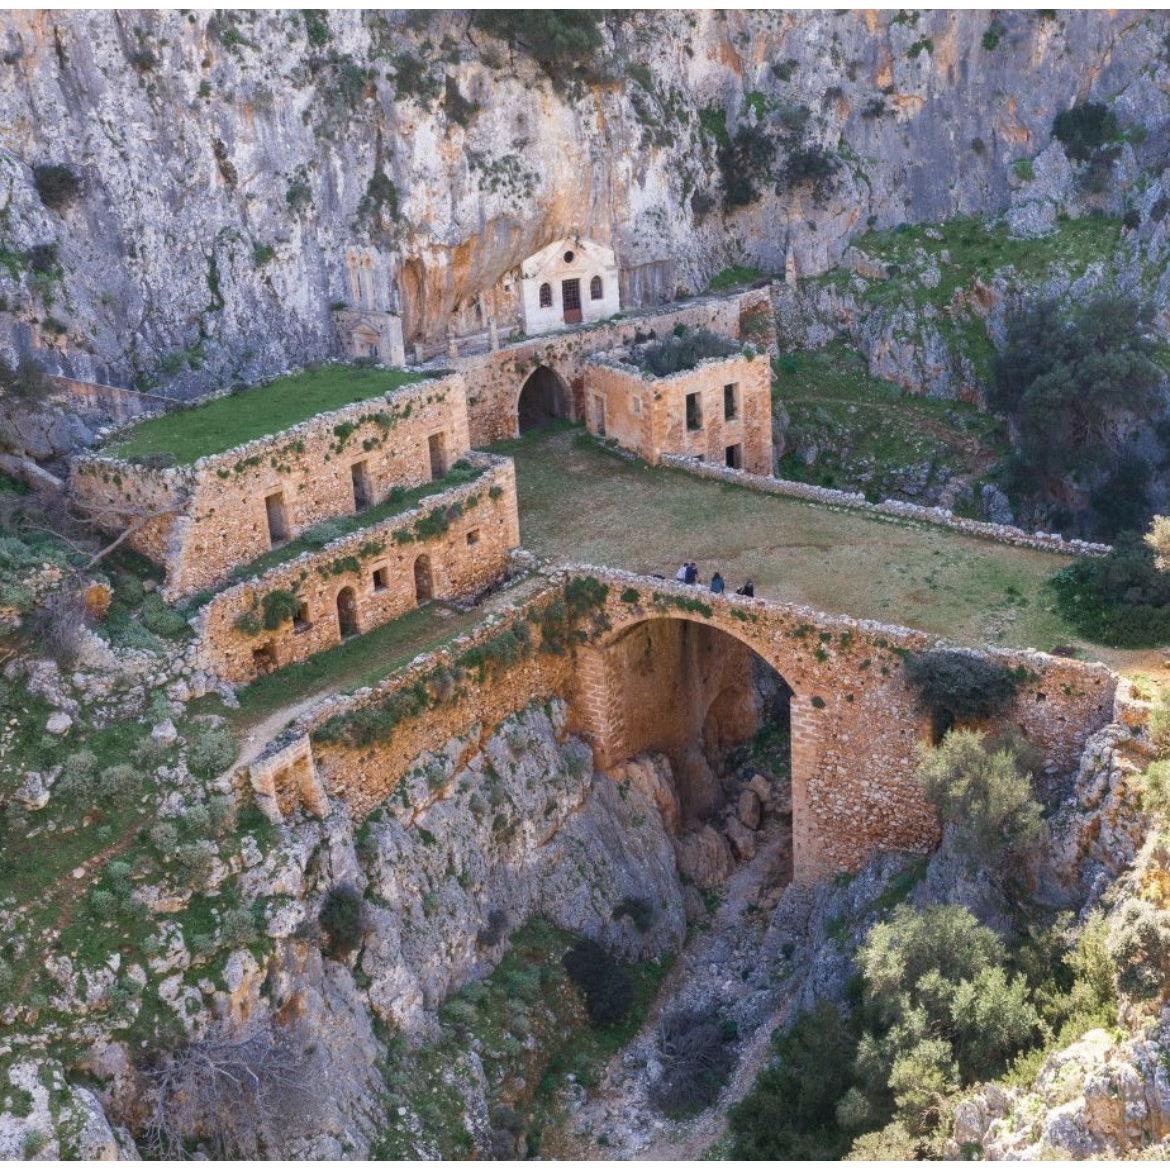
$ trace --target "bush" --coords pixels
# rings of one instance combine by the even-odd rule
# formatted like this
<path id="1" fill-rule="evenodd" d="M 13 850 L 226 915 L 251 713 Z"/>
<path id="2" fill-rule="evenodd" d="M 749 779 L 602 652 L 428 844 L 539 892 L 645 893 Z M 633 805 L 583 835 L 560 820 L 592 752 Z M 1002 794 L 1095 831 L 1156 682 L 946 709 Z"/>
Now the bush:
<path id="1" fill-rule="evenodd" d="M 225 728 L 213 728 L 198 733 L 193 737 L 188 750 L 188 767 L 193 774 L 205 779 L 212 779 L 230 767 L 236 756 L 236 748 L 230 732 Z"/>
<path id="2" fill-rule="evenodd" d="M 128 764 L 118 764 L 105 768 L 100 774 L 96 788 L 97 795 L 104 801 L 121 802 L 138 794 L 142 786 L 142 778 L 136 769 Z"/>
<path id="3" fill-rule="evenodd" d="M 568 75 L 576 74 L 588 78 L 596 75 L 595 57 L 603 43 L 600 25 L 602 13 L 597 11 L 563 9 L 517 10 L 482 10 L 475 15 L 473 22 L 477 27 L 507 43 L 512 50 L 526 53 L 541 66 L 555 83 L 560 83 Z"/>
<path id="4" fill-rule="evenodd" d="M 151 593 L 146 595 L 141 607 L 140 618 L 143 626 L 152 633 L 160 637 L 181 638 L 190 632 L 187 620 L 182 614 L 168 607 L 159 594 Z"/>
<path id="5" fill-rule="evenodd" d="M 1104 104 L 1091 102 L 1076 105 L 1057 114 L 1053 122 L 1052 133 L 1062 144 L 1068 157 L 1075 161 L 1087 161 L 1097 148 L 1115 138 L 1119 129 L 1116 117 Z"/>
<path id="6" fill-rule="evenodd" d="M 1082 637 L 1113 647 L 1138 648 L 1162 645 L 1170 640 L 1170 574 L 1157 569 L 1152 549 L 1137 541 L 1125 541 L 1105 557 L 1080 559 L 1055 574 L 1050 580 L 1060 613 Z"/>
<path id="7" fill-rule="evenodd" d="M 1117 986 L 1120 991 L 1134 999 L 1147 1000 L 1161 997 L 1170 979 L 1170 912 L 1138 899 L 1130 899 L 1122 906 L 1109 938 L 1108 947 L 1117 975 Z"/>
<path id="8" fill-rule="evenodd" d="M 718 146 L 716 158 L 722 181 L 725 208 L 732 209 L 754 203 L 760 196 L 760 183 L 771 175 L 777 144 L 762 126 L 742 124 L 738 129 L 733 140 L 729 138 Z"/>
<path id="9" fill-rule="evenodd" d="M 14 367 L 4 356 L 0 354 L 0 391 L 14 399 L 29 402 L 39 402 L 52 393 L 55 387 L 51 377 L 47 375 L 35 360 L 27 356 L 21 357 Z"/>
<path id="10" fill-rule="evenodd" d="M 683 1117 L 699 1112 L 714 1102 L 734 1067 L 736 1059 L 733 1044 L 736 1033 L 734 1028 L 714 1010 L 676 1009 L 664 1019 L 659 1029 L 658 1048 L 664 1073 L 650 1088 L 651 1101 L 664 1113 L 672 1117 Z"/>
<path id="11" fill-rule="evenodd" d="M 747 1096 L 730 1110 L 731 1157 L 750 1160 L 813 1159 L 838 1159 L 848 1146 L 848 1138 L 840 1130 L 852 1127 L 838 1121 L 835 1111 L 852 1084 L 852 1065 L 857 1040 L 836 1005 L 823 1000 L 811 1011 L 800 1014 L 786 1033 L 772 1036 L 773 1057 Z M 864 1099 L 855 1091 L 849 1095 L 851 1104 Z M 863 1103 L 862 1116 L 868 1112 Z"/>
<path id="12" fill-rule="evenodd" d="M 644 934 L 652 924 L 654 916 L 654 910 L 649 901 L 641 897 L 627 896 L 614 907 L 613 916 L 615 920 L 624 917 L 628 917 L 638 932 Z"/>
<path id="13" fill-rule="evenodd" d="M 322 950 L 329 957 L 340 961 L 357 949 L 361 943 L 367 928 L 365 904 L 362 896 L 356 888 L 348 884 L 339 884 L 331 888 L 324 899 L 318 918 L 319 923 L 326 936 L 327 944 Z"/>
<path id="14" fill-rule="evenodd" d="M 630 360 L 641 369 L 659 378 L 685 370 L 693 369 L 703 360 L 714 357 L 727 357 L 740 353 L 742 348 L 741 343 L 725 338 L 706 329 L 674 333 L 658 341 L 648 342 L 633 348 L 630 353 Z"/>
<path id="15" fill-rule="evenodd" d="M 625 1018 L 633 1005 L 634 993 L 633 985 L 623 966 L 601 945 L 590 939 L 583 938 L 577 941 L 565 954 L 562 961 L 567 974 L 584 996 L 590 1020 L 595 1026 L 603 1027 L 619 1023 Z"/>
<path id="16" fill-rule="evenodd" d="M 69 205 L 81 193 L 81 184 L 76 174 L 67 166 L 55 164 L 35 166 L 33 173 L 36 190 L 43 204 L 53 210 L 60 210 Z"/>
<path id="17" fill-rule="evenodd" d="M 995 747 L 981 731 L 951 730 L 938 747 L 923 749 L 918 775 L 927 799 L 938 808 L 942 821 L 952 829 L 961 848 L 973 860 L 997 866 L 1004 853 L 1025 850 L 1042 839 L 1044 830 L 1041 807 L 1032 795 L 1031 777 L 1021 768 L 1019 752 L 1009 746 Z"/>
<path id="18" fill-rule="evenodd" d="M 293 620 L 300 606 L 300 601 L 296 594 L 290 591 L 278 589 L 270 591 L 264 595 L 261 605 L 263 615 L 262 622 L 263 628 L 270 631 L 277 630 L 285 623 Z"/>
<path id="19" fill-rule="evenodd" d="M 940 739 L 957 721 L 989 718 L 1004 712 L 1014 699 L 1019 683 L 1017 676 L 1008 668 L 972 652 L 953 650 L 934 650 L 906 656 L 904 670 L 908 681 L 918 692 L 920 705 L 931 714 L 936 740 Z"/>

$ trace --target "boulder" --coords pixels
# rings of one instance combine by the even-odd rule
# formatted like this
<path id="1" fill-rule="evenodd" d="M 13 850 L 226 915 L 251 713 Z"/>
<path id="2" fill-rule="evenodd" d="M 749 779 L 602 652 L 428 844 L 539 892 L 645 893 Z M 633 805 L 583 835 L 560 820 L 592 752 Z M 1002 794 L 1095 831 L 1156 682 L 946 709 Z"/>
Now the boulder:
<path id="1" fill-rule="evenodd" d="M 72 725 L 73 721 L 70 715 L 63 711 L 55 711 L 49 718 L 46 723 L 46 729 L 50 734 L 57 735 L 63 735 L 68 732 Z"/>
<path id="2" fill-rule="evenodd" d="M 732 872 L 734 861 L 727 840 L 710 825 L 705 825 L 698 830 L 684 835 L 675 842 L 675 852 L 679 871 L 701 888 L 708 889 L 720 886 Z"/>
<path id="3" fill-rule="evenodd" d="M 755 834 L 734 815 L 728 818 L 725 830 L 726 836 L 730 843 L 736 857 L 740 861 L 747 861 L 752 859 L 756 852 L 756 843 Z"/>
<path id="4" fill-rule="evenodd" d="M 762 817 L 762 802 L 758 793 L 749 786 L 741 792 L 737 804 L 737 818 L 747 829 L 754 830 L 759 828 Z"/>

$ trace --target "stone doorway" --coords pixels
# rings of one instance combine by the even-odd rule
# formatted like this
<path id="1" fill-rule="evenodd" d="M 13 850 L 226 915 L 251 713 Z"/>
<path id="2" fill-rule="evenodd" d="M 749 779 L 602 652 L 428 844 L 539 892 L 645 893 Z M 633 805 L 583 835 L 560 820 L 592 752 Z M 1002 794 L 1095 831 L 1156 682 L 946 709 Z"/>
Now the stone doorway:
<path id="1" fill-rule="evenodd" d="M 439 432 L 428 436 L 428 448 L 431 478 L 435 480 L 441 479 L 447 474 L 448 468 L 446 445 L 446 437 L 444 432 Z"/>
<path id="2" fill-rule="evenodd" d="M 580 282 L 579 278 L 562 279 L 562 295 L 563 319 L 566 324 L 576 324 L 582 321 Z"/>
<path id="3" fill-rule="evenodd" d="M 433 598 L 433 579 L 430 559 L 427 554 L 423 554 L 416 558 L 413 571 L 416 603 L 420 605 Z"/>
<path id="4" fill-rule="evenodd" d="M 346 586 L 338 593 L 336 601 L 338 622 L 340 635 L 343 640 L 359 633 L 356 594 L 354 588 L 350 586 Z"/>
<path id="5" fill-rule="evenodd" d="M 558 419 L 567 419 L 571 417 L 569 388 L 563 379 L 549 367 L 542 365 L 532 372 L 523 384 L 518 401 L 518 429 L 520 433 L 539 427 L 546 426 Z"/>

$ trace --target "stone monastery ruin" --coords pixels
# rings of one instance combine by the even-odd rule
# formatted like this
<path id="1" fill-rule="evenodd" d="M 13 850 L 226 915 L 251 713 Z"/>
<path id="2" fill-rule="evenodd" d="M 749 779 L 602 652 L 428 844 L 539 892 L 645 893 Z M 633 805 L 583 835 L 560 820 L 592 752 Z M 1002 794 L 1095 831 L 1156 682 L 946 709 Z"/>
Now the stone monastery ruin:
<path id="1" fill-rule="evenodd" d="M 360 817 L 394 795 L 408 820 L 443 779 L 418 786 L 414 762 L 472 728 L 491 729 L 528 703 L 565 700 L 569 727 L 592 747 L 596 767 L 614 768 L 646 751 L 669 757 L 683 818 L 710 813 L 711 754 L 756 734 L 761 718 L 753 680 L 763 668 L 774 673 L 791 731 L 793 872 L 800 882 L 861 865 L 875 848 L 928 851 L 935 844 L 939 825 L 914 780 L 917 746 L 930 730 L 900 667 L 902 655 L 938 644 L 932 635 L 759 598 L 728 596 L 605 567 L 534 566 L 525 553 L 514 462 L 482 448 L 558 420 L 575 422 L 627 456 L 760 490 L 948 526 L 982 537 L 1083 555 L 1099 548 L 848 495 L 773 478 L 770 348 L 774 346 L 768 288 L 705 297 L 631 314 L 621 312 L 621 275 L 611 248 L 571 236 L 551 243 L 525 262 L 507 291 L 528 335 L 502 342 L 496 313 L 481 315 L 488 335 L 405 363 L 401 330 L 378 258 L 359 249 L 346 256 L 352 303 L 336 315 L 342 351 L 379 364 L 353 371 L 355 401 L 292 421 L 226 450 L 210 441 L 180 458 L 142 449 L 134 431 L 73 462 L 70 489 L 108 528 L 165 569 L 164 595 L 193 609 L 205 670 L 236 686 L 363 635 L 433 600 L 459 605 L 527 573 L 533 580 L 528 595 L 470 632 L 370 688 L 326 701 L 276 738 L 240 771 L 268 816 L 322 815 L 340 798 Z M 1104 667 L 1030 652 L 973 651 L 1003 662 L 1023 681 L 1006 719 L 1040 748 L 1051 768 L 1072 766 L 1087 737 L 1112 717 L 1116 677 Z M 216 397 L 185 410 L 179 421 L 196 437 L 228 399 Z"/>

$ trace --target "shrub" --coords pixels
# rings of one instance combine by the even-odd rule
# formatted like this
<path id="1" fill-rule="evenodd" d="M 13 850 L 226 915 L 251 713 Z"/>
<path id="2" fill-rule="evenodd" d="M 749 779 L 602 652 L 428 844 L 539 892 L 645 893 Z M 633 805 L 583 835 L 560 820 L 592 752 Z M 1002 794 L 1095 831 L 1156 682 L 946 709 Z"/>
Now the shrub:
<path id="1" fill-rule="evenodd" d="M 812 143 L 798 146 L 790 150 L 785 161 L 781 176 L 784 184 L 791 189 L 805 184 L 811 187 L 815 203 L 823 201 L 832 190 L 834 177 L 839 165 L 839 160 L 819 144 Z"/>
<path id="2" fill-rule="evenodd" d="M 923 749 L 918 776 L 928 800 L 935 804 L 944 823 L 951 827 L 961 848 L 971 859 L 997 865 L 1005 852 L 1023 851 L 1041 841 L 1044 830 L 1041 807 L 1032 795 L 1031 777 L 1021 767 L 1019 752 L 1008 746 L 995 747 L 981 731 L 951 730 L 938 747 Z"/>
<path id="3" fill-rule="evenodd" d="M 735 1028 L 714 1010 L 677 1009 L 666 1016 L 659 1028 L 658 1049 L 663 1069 L 662 1076 L 651 1085 L 650 1099 L 664 1113 L 672 1117 L 683 1117 L 699 1112 L 714 1102 L 734 1067 L 736 1058 L 734 1050 Z"/>
<path id="4" fill-rule="evenodd" d="M 343 959 L 358 948 L 367 928 L 365 904 L 362 896 L 356 888 L 348 884 L 338 884 L 331 888 L 324 899 L 318 918 L 319 923 L 326 936 L 327 944 L 322 950 L 329 958 Z"/>
<path id="5" fill-rule="evenodd" d="M 488 912 L 485 924 L 477 934 L 476 945 L 480 948 L 490 948 L 496 946 L 505 936 L 508 924 L 507 914 L 497 907 Z"/>
<path id="6" fill-rule="evenodd" d="M 838 1121 L 835 1111 L 852 1083 L 851 1069 L 857 1039 L 835 1004 L 822 1000 L 813 1010 L 801 1013 L 786 1033 L 777 1032 L 772 1038 L 772 1058 L 744 1100 L 733 1106 L 728 1117 L 732 1143 L 730 1155 L 738 1160 L 838 1159 L 848 1146 L 848 1138 L 841 1130 L 855 1127 Z M 862 1096 L 854 1090 L 849 1101 L 864 1116 L 869 1111 Z"/>
<path id="7" fill-rule="evenodd" d="M 1116 117 L 1104 104 L 1088 102 L 1076 105 L 1057 114 L 1053 122 L 1052 133 L 1062 144 L 1068 157 L 1075 161 L 1087 161 L 1098 147 L 1115 138 L 1118 132 L 1118 123 Z"/>
<path id="8" fill-rule="evenodd" d="M 1161 645 L 1170 640 L 1170 574 L 1157 569 L 1152 549 L 1135 540 L 1119 543 L 1108 556 L 1096 558 L 1082 558 L 1056 573 L 1050 580 L 1059 611 L 1081 636 L 1109 646 L 1133 648 Z"/>
<path id="9" fill-rule="evenodd" d="M 170 608 L 158 593 L 151 593 L 146 595 L 141 607 L 140 618 L 143 626 L 152 633 L 160 637 L 179 638 L 190 632 L 187 619 L 180 613 Z"/>
<path id="10" fill-rule="evenodd" d="M 213 874 L 216 856 L 211 844 L 205 840 L 178 844 L 173 855 L 175 860 L 181 869 L 186 880 L 192 887 L 198 890 L 205 887 Z"/>
<path id="11" fill-rule="evenodd" d="M 699 329 L 669 336 L 660 340 L 644 343 L 631 349 L 630 358 L 635 365 L 659 378 L 685 370 L 693 369 L 703 360 L 714 357 L 728 357 L 739 353 L 742 347 L 740 343 L 723 337 L 706 329 Z"/>
<path id="12" fill-rule="evenodd" d="M 1117 976 L 1117 986 L 1120 991 L 1134 999 L 1147 1000 L 1161 996 L 1170 979 L 1170 912 L 1138 899 L 1131 899 L 1123 904 L 1111 931 L 1108 946 Z"/>
<path id="13" fill-rule="evenodd" d="M 760 182 L 769 177 L 778 145 L 762 126 L 742 124 L 737 130 L 734 139 L 728 138 L 718 146 L 716 157 L 724 193 L 724 206 L 729 209 L 753 204 L 760 196 Z"/>
<path id="14" fill-rule="evenodd" d="M 654 916 L 654 909 L 650 902 L 644 898 L 633 896 L 626 896 L 614 907 L 613 916 L 614 920 L 628 916 L 638 933 L 645 933 L 652 924 Z"/>
<path id="15" fill-rule="evenodd" d="M 518 10 L 483 10 L 477 13 L 473 22 L 477 27 L 507 43 L 512 50 L 525 53 L 538 63 L 555 83 L 560 83 L 566 76 L 575 74 L 585 78 L 597 75 L 595 56 L 603 44 L 600 26 L 602 13 L 597 11 L 564 9 Z"/>
<path id="16" fill-rule="evenodd" d="M 211 779 L 223 772 L 234 762 L 236 754 L 235 744 L 229 731 L 225 728 L 211 728 L 198 733 L 193 737 L 188 750 L 188 767 L 193 774 L 205 779 Z"/>
<path id="17" fill-rule="evenodd" d="M 74 171 L 65 165 L 51 164 L 36 166 L 33 172 L 34 182 L 38 195 L 45 206 L 53 210 L 61 210 L 75 200 L 81 192 L 81 183 Z"/>
<path id="18" fill-rule="evenodd" d="M 590 1020 L 595 1026 L 603 1027 L 619 1023 L 628 1013 L 633 1005 L 634 989 L 630 978 L 620 963 L 601 945 L 591 939 L 581 938 L 565 954 L 562 961 L 567 974 L 584 996 Z"/>
<path id="19" fill-rule="evenodd" d="M 278 629 L 285 623 L 293 621 L 301 602 L 295 593 L 287 590 L 277 589 L 265 593 L 261 603 L 263 628 L 270 631 Z"/>
<path id="20" fill-rule="evenodd" d="M 99 797 L 103 800 L 114 802 L 120 802 L 138 794 L 142 783 L 140 775 L 134 767 L 128 764 L 117 764 L 104 769 L 99 776 L 96 790 Z"/>
<path id="21" fill-rule="evenodd" d="M 989 718 L 1002 713 L 1014 699 L 1019 683 L 1017 676 L 1006 666 L 991 661 L 975 653 L 956 650 L 933 650 L 908 655 L 903 665 L 908 682 L 918 691 L 920 705 L 931 714 L 936 740 L 941 738 L 958 720 Z"/>

